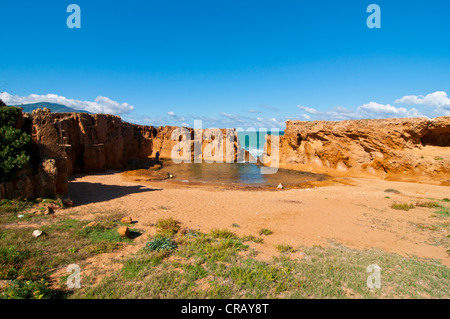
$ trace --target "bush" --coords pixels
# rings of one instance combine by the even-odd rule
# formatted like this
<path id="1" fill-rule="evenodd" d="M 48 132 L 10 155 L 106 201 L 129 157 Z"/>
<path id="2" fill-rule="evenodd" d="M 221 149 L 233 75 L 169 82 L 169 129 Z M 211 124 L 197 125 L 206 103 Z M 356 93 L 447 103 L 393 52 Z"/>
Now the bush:
<path id="1" fill-rule="evenodd" d="M 230 231 L 226 229 L 212 229 L 210 233 L 213 238 L 218 239 L 237 239 L 237 235 Z"/>
<path id="2" fill-rule="evenodd" d="M 168 251 L 173 250 L 177 248 L 177 245 L 173 242 L 171 238 L 163 237 L 157 237 L 152 240 L 153 241 L 148 242 L 144 250 L 151 251 L 157 251 L 166 250 Z"/>
<path id="3" fill-rule="evenodd" d="M 417 207 L 434 208 L 439 208 L 442 206 L 437 202 L 431 201 L 427 201 L 423 202 L 421 201 L 417 201 L 415 205 Z"/>
<path id="4" fill-rule="evenodd" d="M 408 211 L 415 208 L 416 207 L 412 204 L 404 203 L 393 203 L 391 206 L 391 208 L 397 210 L 401 210 Z"/>
<path id="5" fill-rule="evenodd" d="M 276 249 L 281 253 L 294 253 L 296 251 L 292 246 L 283 244 L 280 244 L 276 246 Z"/>
<path id="6" fill-rule="evenodd" d="M 400 194 L 400 191 L 399 191 L 395 189 L 387 189 L 383 192 L 398 194 Z"/>
<path id="7" fill-rule="evenodd" d="M 259 235 L 263 235 L 267 236 L 272 234 L 273 233 L 272 230 L 265 228 L 264 228 L 259 231 Z"/>
<path id="8" fill-rule="evenodd" d="M 21 112 L 21 108 L 0 106 L 0 182 L 4 182 L 13 178 L 15 173 L 29 163 L 30 157 L 28 151 L 31 144 L 31 136 L 19 129 L 14 128 L 14 125 Z"/>
<path id="9" fill-rule="evenodd" d="M 48 286 L 50 285 L 43 278 L 39 281 L 24 281 L 14 280 L 7 284 L 3 291 L 0 295 L 0 299 L 47 299 L 52 298 L 52 290 Z"/>
<path id="10" fill-rule="evenodd" d="M 164 219 L 158 220 L 155 226 L 158 228 L 159 234 L 160 236 L 165 237 L 173 237 L 180 229 L 180 222 L 175 220 L 172 218 L 167 218 L 169 219 Z"/>

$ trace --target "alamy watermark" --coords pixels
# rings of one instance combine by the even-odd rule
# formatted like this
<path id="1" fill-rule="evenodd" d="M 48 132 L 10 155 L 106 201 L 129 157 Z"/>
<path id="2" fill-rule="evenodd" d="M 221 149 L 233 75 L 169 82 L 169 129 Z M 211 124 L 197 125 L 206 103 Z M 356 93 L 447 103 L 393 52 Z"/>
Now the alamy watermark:
<path id="1" fill-rule="evenodd" d="M 372 264 L 367 267 L 366 271 L 372 274 L 368 276 L 367 281 L 367 287 L 371 289 L 375 288 L 380 289 L 381 287 L 381 269 L 378 265 L 374 264 Z"/>
<path id="2" fill-rule="evenodd" d="M 371 29 L 377 28 L 377 29 L 381 28 L 381 7 L 377 4 L 370 4 L 365 11 L 370 14 L 366 21 L 367 27 Z M 71 29 L 77 29 L 81 28 L 81 9 L 79 5 L 75 4 L 70 4 L 67 8 L 66 12 L 71 14 L 67 18 L 66 23 L 67 27 Z"/>
<path id="3" fill-rule="evenodd" d="M 73 289 L 77 288 L 77 289 L 81 288 L 81 269 L 79 265 L 77 264 L 72 264 L 67 267 L 67 272 L 72 274 L 69 275 L 67 279 L 66 284 L 69 289 Z"/>
<path id="4" fill-rule="evenodd" d="M 70 4 L 67 8 L 67 13 L 71 13 L 67 18 L 66 23 L 68 28 L 72 29 L 75 28 L 81 28 L 81 9 L 79 5 L 75 4 Z"/>
<path id="5" fill-rule="evenodd" d="M 367 19 L 366 22 L 368 28 L 372 29 L 377 28 L 377 29 L 381 28 L 381 9 L 379 5 L 375 4 L 372 4 L 367 7 L 367 13 L 371 13 Z"/>

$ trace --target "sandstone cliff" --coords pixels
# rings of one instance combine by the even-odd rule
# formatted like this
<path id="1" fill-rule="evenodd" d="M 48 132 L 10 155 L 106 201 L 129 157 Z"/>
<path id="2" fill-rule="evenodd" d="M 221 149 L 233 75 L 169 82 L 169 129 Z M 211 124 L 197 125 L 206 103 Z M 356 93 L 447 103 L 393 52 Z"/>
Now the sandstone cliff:
<path id="1" fill-rule="evenodd" d="M 181 136 L 179 140 L 172 140 L 172 133 L 180 128 L 171 126 L 159 127 L 137 125 L 123 122 L 119 116 L 100 114 L 72 113 L 52 113 L 47 109 L 37 109 L 31 114 L 26 114 L 18 120 L 18 127 L 28 131 L 32 136 L 33 144 L 32 165 L 18 172 L 15 179 L 9 182 L 0 184 L 0 198 L 41 197 L 67 194 L 68 179 L 71 174 L 82 172 L 92 172 L 110 169 L 123 169 L 130 161 L 147 160 L 159 151 L 162 158 L 172 158 L 172 150 L 183 138 L 187 140 L 187 150 L 193 160 L 195 143 L 194 138 L 194 130 L 190 128 L 184 128 L 185 137 Z M 231 160 L 236 162 L 238 151 L 241 151 L 236 131 L 231 130 L 231 135 L 226 133 L 224 129 L 219 129 L 222 139 L 215 136 L 202 140 L 199 149 L 204 150 L 207 145 L 214 141 L 216 147 L 211 156 L 224 154 L 221 160 L 225 161 L 231 152 Z M 182 156 L 183 152 L 179 151 L 178 155 Z M 204 160 L 209 159 L 203 155 Z"/>
<path id="2" fill-rule="evenodd" d="M 285 133 L 280 139 L 280 148 L 279 157 L 280 167 L 334 175 L 359 176 L 376 176 L 385 178 L 417 181 L 433 179 L 446 184 L 450 178 L 450 116 L 431 119 L 420 118 L 408 119 L 350 120 L 337 122 L 325 121 L 287 121 Z M 266 145 L 270 155 L 271 144 L 269 139 Z"/>

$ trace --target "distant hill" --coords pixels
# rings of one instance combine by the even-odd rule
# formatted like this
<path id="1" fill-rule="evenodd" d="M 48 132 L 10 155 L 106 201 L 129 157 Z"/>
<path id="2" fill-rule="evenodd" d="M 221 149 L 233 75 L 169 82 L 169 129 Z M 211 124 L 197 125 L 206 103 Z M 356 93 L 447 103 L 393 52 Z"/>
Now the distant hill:
<path id="1" fill-rule="evenodd" d="M 18 105 L 14 105 L 14 106 L 23 108 L 23 112 L 31 113 L 34 109 L 37 109 L 42 108 L 40 109 L 46 108 L 50 109 L 52 113 L 66 113 L 70 112 L 83 113 L 91 113 L 83 110 L 78 110 L 73 108 L 58 104 L 45 102 L 39 102 L 41 103 L 37 103 Z"/>

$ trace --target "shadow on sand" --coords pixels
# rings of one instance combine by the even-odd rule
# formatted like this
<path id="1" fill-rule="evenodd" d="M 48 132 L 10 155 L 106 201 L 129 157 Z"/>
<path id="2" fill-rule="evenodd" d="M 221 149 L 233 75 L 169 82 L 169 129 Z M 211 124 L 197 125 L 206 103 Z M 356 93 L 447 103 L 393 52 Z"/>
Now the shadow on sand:
<path id="1" fill-rule="evenodd" d="M 130 231 L 129 234 L 128 238 L 131 239 L 135 239 L 141 236 L 142 234 L 141 232 L 135 231 Z"/>
<path id="2" fill-rule="evenodd" d="M 99 183 L 79 182 L 69 182 L 69 193 L 72 200 L 73 200 L 74 206 L 78 206 L 85 205 L 91 203 L 97 203 L 111 200 L 115 199 L 132 194 L 143 193 L 155 191 L 160 191 L 163 189 L 158 189 L 150 188 L 139 185 L 133 186 L 129 186 L 107 185 Z"/>

